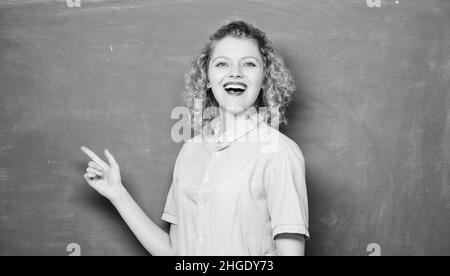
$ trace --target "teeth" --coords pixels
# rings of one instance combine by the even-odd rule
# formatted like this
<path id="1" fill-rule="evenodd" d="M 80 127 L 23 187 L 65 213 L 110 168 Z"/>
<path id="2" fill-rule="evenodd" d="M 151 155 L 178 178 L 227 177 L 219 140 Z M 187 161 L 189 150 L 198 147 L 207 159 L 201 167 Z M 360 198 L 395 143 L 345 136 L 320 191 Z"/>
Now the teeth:
<path id="1" fill-rule="evenodd" d="M 244 86 L 236 85 L 229 85 L 225 87 L 228 89 L 245 89 L 245 87 Z"/>
<path id="2" fill-rule="evenodd" d="M 227 84 L 223 87 L 226 89 L 240 89 L 245 90 L 246 88 L 246 86 L 245 85 L 235 84 Z"/>

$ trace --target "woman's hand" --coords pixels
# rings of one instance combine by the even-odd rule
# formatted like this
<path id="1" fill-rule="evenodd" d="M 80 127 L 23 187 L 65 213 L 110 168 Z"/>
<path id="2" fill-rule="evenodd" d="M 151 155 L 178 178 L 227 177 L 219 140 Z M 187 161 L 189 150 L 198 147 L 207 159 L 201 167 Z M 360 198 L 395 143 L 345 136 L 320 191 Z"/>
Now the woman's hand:
<path id="1" fill-rule="evenodd" d="M 88 164 L 88 166 L 84 175 L 85 180 L 87 181 L 89 185 L 102 195 L 110 200 L 114 200 L 118 198 L 124 190 L 121 180 L 119 166 L 113 156 L 105 149 L 104 153 L 109 163 L 109 164 L 105 162 L 89 149 L 83 146 L 82 145 L 81 150 L 92 159 Z"/>

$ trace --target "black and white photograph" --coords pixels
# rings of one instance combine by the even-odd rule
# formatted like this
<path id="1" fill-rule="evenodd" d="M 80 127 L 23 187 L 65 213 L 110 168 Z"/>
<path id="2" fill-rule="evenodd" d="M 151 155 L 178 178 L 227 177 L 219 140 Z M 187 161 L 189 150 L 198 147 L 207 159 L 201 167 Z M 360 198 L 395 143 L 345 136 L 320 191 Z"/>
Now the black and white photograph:
<path id="1" fill-rule="evenodd" d="M 0 256 L 215 256 L 214 263 L 208 259 L 181 259 L 169 267 L 173 271 L 196 271 L 202 273 L 224 270 L 278 271 L 277 256 L 450 256 L 450 0 L 213 0 L 0 0 Z M 267 259 L 247 259 L 259 256 L 272 257 Z M 233 255 L 242 259 L 225 260 Z"/>

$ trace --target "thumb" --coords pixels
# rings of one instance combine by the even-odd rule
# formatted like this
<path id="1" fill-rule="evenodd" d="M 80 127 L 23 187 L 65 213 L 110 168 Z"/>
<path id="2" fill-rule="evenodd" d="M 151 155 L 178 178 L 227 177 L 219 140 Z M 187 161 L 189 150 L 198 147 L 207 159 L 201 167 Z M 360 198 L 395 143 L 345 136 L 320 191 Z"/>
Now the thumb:
<path id="1" fill-rule="evenodd" d="M 106 149 L 105 148 L 104 152 L 107 159 L 110 165 L 111 166 L 115 167 L 119 167 L 118 164 L 112 154 Z"/>

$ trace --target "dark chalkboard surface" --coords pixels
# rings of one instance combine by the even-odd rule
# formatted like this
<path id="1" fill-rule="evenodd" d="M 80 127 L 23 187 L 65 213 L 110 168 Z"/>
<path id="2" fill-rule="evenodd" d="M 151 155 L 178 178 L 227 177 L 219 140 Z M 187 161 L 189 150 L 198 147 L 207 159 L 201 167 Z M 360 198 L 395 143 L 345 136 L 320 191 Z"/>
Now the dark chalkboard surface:
<path id="1" fill-rule="evenodd" d="M 372 253 L 386 255 L 450 255 L 450 112 L 450 1 L 428 0 L 373 1 L 359 0 L 335 1 L 223 1 L 80 1 L 80 7 L 69 8 L 66 1 L 7 1 L 0 3 L 0 255 L 67 255 L 79 249 L 80 255 L 136 255 L 147 254 L 110 204 L 86 184 L 82 176 L 88 160 L 78 148 L 84 144 L 100 154 L 106 147 L 113 153 L 121 166 L 125 184 L 150 217 L 167 229 L 160 217 L 171 181 L 174 162 L 181 144 L 171 141 L 170 132 L 175 121 L 170 116 L 173 108 L 182 104 L 181 96 L 184 86 L 184 73 L 211 33 L 233 16 L 246 19 L 264 29 L 284 57 L 295 78 L 298 88 L 296 99 L 290 109 L 290 124 L 281 130 L 300 145 L 306 158 L 306 173 L 310 206 L 311 239 L 307 243 L 307 255 L 368 255 Z"/>

